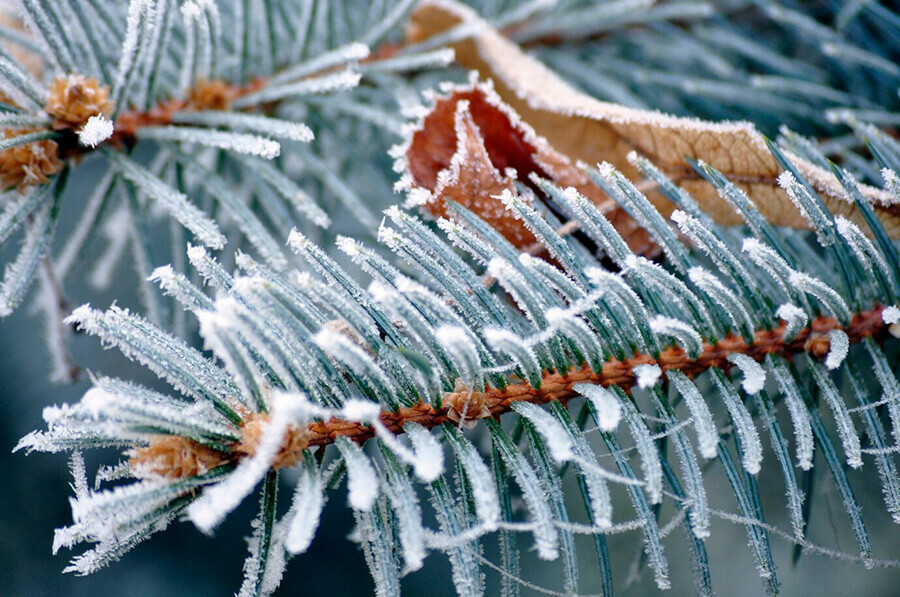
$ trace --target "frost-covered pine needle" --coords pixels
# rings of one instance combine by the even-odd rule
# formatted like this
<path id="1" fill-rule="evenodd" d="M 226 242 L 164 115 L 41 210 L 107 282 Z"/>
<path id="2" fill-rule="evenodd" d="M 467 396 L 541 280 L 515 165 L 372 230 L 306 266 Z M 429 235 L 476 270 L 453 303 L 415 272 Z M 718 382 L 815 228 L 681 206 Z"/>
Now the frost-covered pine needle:
<path id="1" fill-rule="evenodd" d="M 336 445 L 346 463 L 348 476 L 348 503 L 353 509 L 361 511 L 369 511 L 374 506 L 379 493 L 379 482 L 374 468 L 369 459 L 358 446 L 348 439 L 341 437 L 336 441 Z"/>
<path id="2" fill-rule="evenodd" d="M 715 458 L 717 454 L 717 448 L 719 440 L 718 431 L 706 401 L 694 383 L 683 373 L 677 370 L 670 370 L 667 374 L 668 379 L 673 383 L 685 401 L 691 414 L 698 439 L 699 453 L 706 458 Z"/>
<path id="3" fill-rule="evenodd" d="M 830 371 L 839 368 L 848 355 L 850 345 L 849 338 L 844 330 L 838 329 L 833 329 L 828 333 L 829 343 L 829 349 L 825 361 L 826 366 Z"/>
<path id="4" fill-rule="evenodd" d="M 545 441 L 554 460 L 560 464 L 574 458 L 572 442 L 562 425 L 545 410 L 536 405 L 525 402 L 515 402 L 512 407 L 532 423 Z"/>
<path id="5" fill-rule="evenodd" d="M 656 316 L 650 321 L 650 325 L 653 332 L 659 335 L 665 335 L 675 338 L 684 349 L 690 358 L 697 358 L 703 350 L 703 339 L 699 333 L 689 324 L 680 320 L 664 316 Z"/>
<path id="6" fill-rule="evenodd" d="M 209 534 L 253 489 L 269 470 L 281 446 L 284 436 L 298 411 L 297 394 L 275 394 L 272 417 L 264 430 L 256 451 L 252 457 L 245 460 L 220 483 L 207 489 L 202 496 L 189 506 L 187 513 L 190 520 L 203 532 Z"/>
<path id="7" fill-rule="evenodd" d="M 606 432 L 615 432 L 622 417 L 622 407 L 618 400 L 613 393 L 600 385 L 588 384 L 577 384 L 573 386 L 573 390 L 589 399 L 593 405 L 597 414 L 599 430 Z"/>
<path id="8" fill-rule="evenodd" d="M 441 445 L 429 431 L 417 423 L 408 423 L 403 427 L 413 445 L 414 456 L 413 468 L 416 475 L 422 482 L 429 483 L 440 478 L 444 471 L 444 459 Z"/>
<path id="9" fill-rule="evenodd" d="M 738 353 L 733 353 L 727 356 L 728 361 L 736 365 L 740 369 L 744 376 L 742 383 L 742 387 L 747 394 L 754 395 L 760 392 L 765 386 L 767 377 L 765 369 L 754 359 L 746 355 Z"/>
<path id="10" fill-rule="evenodd" d="M 284 546 L 287 551 L 292 554 L 298 554 L 306 551 L 314 538 L 324 504 L 324 490 L 321 478 L 314 466 L 303 464 L 295 492 L 292 510 L 292 516 L 286 535 Z"/>
<path id="11" fill-rule="evenodd" d="M 160 141 L 171 141 L 183 143 L 193 143 L 209 147 L 213 147 L 255 156 L 271 160 L 278 156 L 281 151 L 281 145 L 276 141 L 256 135 L 215 130 L 206 128 L 175 126 L 162 126 L 160 127 L 145 127 L 139 130 L 139 136 L 144 139 Z"/>
<path id="12" fill-rule="evenodd" d="M 807 326 L 809 318 L 806 312 L 802 309 L 791 303 L 785 303 L 778 307 L 776 311 L 776 316 L 786 321 L 786 325 L 782 336 L 785 342 L 791 341 L 801 330 Z"/>

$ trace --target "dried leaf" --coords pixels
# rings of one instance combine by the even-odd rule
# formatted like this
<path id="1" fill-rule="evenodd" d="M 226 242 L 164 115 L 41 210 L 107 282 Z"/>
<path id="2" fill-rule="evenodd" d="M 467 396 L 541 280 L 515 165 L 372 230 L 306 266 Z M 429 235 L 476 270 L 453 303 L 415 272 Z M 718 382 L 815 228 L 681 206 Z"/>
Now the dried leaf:
<path id="1" fill-rule="evenodd" d="M 515 191 L 516 180 L 530 186 L 532 174 L 547 179 L 562 187 L 574 187 L 600 206 L 636 253 L 655 254 L 656 248 L 645 231 L 607 196 L 567 157 L 554 149 L 500 99 L 490 84 L 473 81 L 466 85 L 446 85 L 443 95 L 435 96 L 433 106 L 414 130 L 407 145 L 400 148 L 397 170 L 404 174 L 399 187 L 409 189 L 409 204 L 423 205 L 432 214 L 442 217 L 449 216 L 442 199 L 452 199 L 479 215 L 517 247 L 524 248 L 535 242 L 533 234 L 515 218 L 497 197 L 505 190 Z"/>
<path id="2" fill-rule="evenodd" d="M 574 89 L 545 66 L 483 22 L 478 34 L 455 43 L 456 60 L 464 66 L 478 71 L 482 78 L 492 80 L 497 94 L 558 151 L 572 159 L 592 165 L 608 161 L 634 181 L 640 174 L 625 158 L 632 150 L 645 155 L 698 201 L 703 209 L 718 222 L 725 225 L 741 224 L 741 218 L 717 193 L 713 187 L 698 177 L 685 161 L 685 157 L 703 161 L 720 171 L 749 195 L 763 215 L 775 225 L 805 228 L 809 225 L 776 181 L 781 169 L 766 147 L 763 137 L 751 124 L 743 122 L 714 123 L 695 119 L 674 117 L 654 111 L 639 110 L 596 100 Z M 421 5 L 412 15 L 408 30 L 409 38 L 416 41 L 426 39 L 463 23 L 481 21 L 474 11 L 451 0 L 431 0 Z M 787 154 L 793 164 L 821 195 L 827 207 L 836 215 L 843 215 L 864 227 L 863 220 L 835 177 L 829 172 L 793 155 Z M 900 206 L 895 198 L 875 188 L 862 186 L 862 194 L 869 199 L 891 238 L 900 238 Z M 674 206 L 659 193 L 648 193 L 649 197 L 665 216 L 672 212 Z"/>

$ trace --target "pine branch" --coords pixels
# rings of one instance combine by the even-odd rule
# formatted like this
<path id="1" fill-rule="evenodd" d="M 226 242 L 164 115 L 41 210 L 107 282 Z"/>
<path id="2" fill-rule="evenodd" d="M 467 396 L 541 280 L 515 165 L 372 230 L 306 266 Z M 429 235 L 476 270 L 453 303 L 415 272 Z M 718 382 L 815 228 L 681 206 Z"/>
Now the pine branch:
<path id="1" fill-rule="evenodd" d="M 639 529 L 658 588 L 671 586 L 663 538 L 682 526 L 698 591 L 713 593 L 705 542 L 713 514 L 743 524 L 767 594 L 779 591 L 771 548 L 756 476 L 766 464 L 761 436 L 769 436 L 788 497 L 784 500 L 796 545 L 808 545 L 812 470 L 833 478 L 862 562 L 876 563 L 852 476 L 845 471 L 875 459 L 887 515 L 900 521 L 894 439 L 900 437 L 900 386 L 892 364 L 900 322 L 897 185 L 900 145 L 887 132 L 854 119 L 864 115 L 881 124 L 897 99 L 891 14 L 871 3 L 835 15 L 834 29 L 767 4 L 772 20 L 819 43 L 808 58 L 767 48 L 768 33 L 741 12 L 703 22 L 711 7 L 686 3 L 528 3 L 488 16 L 445 0 L 417 5 L 403 41 L 388 36 L 414 2 L 377 5 L 368 14 L 328 2 L 184 2 L 172 0 L 134 0 L 100 15 L 95 0 L 24 0 L 43 74 L 0 48 L 0 127 L 17 132 L 0 141 L 0 169 L 19 190 L 0 215 L 0 239 L 26 227 L 24 247 L 0 287 L 11 310 L 42 261 L 49 298 L 96 226 L 127 231 L 140 269 L 168 298 L 159 298 L 145 285 L 149 320 L 115 305 L 103 313 L 84 304 L 66 320 L 158 374 L 175 392 L 157 392 L 118 379 L 98 378 L 79 403 L 45 409 L 46 430 L 23 437 L 16 450 L 73 451 L 73 525 L 57 531 L 53 549 L 93 543 L 67 570 L 93 573 L 180 516 L 208 534 L 262 485 L 241 595 L 274 592 L 288 558 L 309 549 L 326 501 L 345 475 L 359 540 L 380 594 L 399 593 L 401 575 L 421 568 L 429 551 L 447 551 L 456 590 L 467 597 L 485 593 L 482 564 L 499 572 L 510 595 L 523 583 L 517 534 L 532 537 L 538 558 L 563 562 L 566 593 L 579 591 L 580 533 L 593 536 L 605 590 L 614 584 L 606 537 Z M 95 149 L 108 169 L 54 270 L 47 253 L 69 169 Z M 819 131 L 850 123 L 858 140 L 836 138 L 829 153 L 854 173 L 830 163 L 817 144 L 784 128 L 777 143 L 768 142 L 750 124 L 722 124 L 664 116 L 647 109 L 659 105 L 708 116 L 742 105 L 761 127 L 769 118 Z M 435 226 L 396 206 L 386 210 L 373 247 L 367 243 L 377 224 L 367 201 L 392 179 L 382 143 L 400 131 L 411 136 L 391 153 L 408 203 L 439 218 Z M 485 80 L 442 84 L 408 128 L 396 113 L 417 103 L 423 69 L 446 67 L 453 56 Z M 158 265 L 155 214 L 161 206 L 177 224 L 166 232 L 180 256 L 183 226 L 207 246 L 188 246 L 196 276 Z M 305 229 L 339 222 L 329 202 L 348 208 L 360 222 L 336 246 L 371 278 L 367 288 Z M 91 492 L 80 450 L 91 447 L 125 449 L 126 461 L 100 471 Z M 571 86 L 508 39 L 519 40 L 584 87 L 615 95 L 634 108 L 600 103 Z M 301 467 L 291 508 L 278 519 L 278 470 Z M 188 331 L 168 303 L 195 313 L 206 354 L 180 340 Z M 623 523 L 615 516 L 609 484 L 625 487 L 633 509 Z M 503 566 L 484 560 L 481 542 L 498 533 Z M 290 271 L 279 237 L 307 264 L 306 270 Z M 820 110 L 843 102 L 851 108 L 823 126 Z M 741 516 L 714 509 L 730 488 Z M 235 249 L 242 233 L 265 262 Z M 721 464 L 728 485 L 713 485 L 707 470 Z M 658 519 L 665 500 L 679 509 L 668 523 Z M 577 478 L 584 510 L 566 481 L 570 470 Z M 508 433 L 498 419 L 512 410 L 517 425 Z M 727 374 L 733 364 L 745 375 L 738 387 Z M 84 30 L 94 15 L 103 34 Z M 862 418 L 871 449 L 855 427 Z M 102 481 L 135 479 L 100 490 Z M 875 376 L 861 376 L 863 358 Z M 71 27 L 54 27 L 72 13 Z"/>
<path id="2" fill-rule="evenodd" d="M 855 344 L 868 337 L 878 340 L 888 333 L 889 325 L 882 319 L 883 307 L 878 307 L 855 314 L 849 325 L 841 326 L 834 317 L 819 317 L 789 341 L 784 340 L 785 323 L 774 329 L 756 331 L 753 343 L 749 345 L 739 338 L 731 336 L 714 345 L 706 344 L 699 358 L 690 359 L 681 347 L 669 347 L 655 359 L 647 355 L 636 355 L 624 361 L 611 360 L 604 364 L 602 371 L 596 372 L 586 365 L 578 370 L 565 373 L 545 373 L 538 388 L 523 384 L 510 385 L 503 389 L 488 388 L 481 392 L 470 392 L 465 389 L 443 395 L 443 401 L 449 405 L 440 409 L 421 403 L 412 407 L 400 408 L 396 412 L 382 411 L 379 420 L 391 433 L 402 434 L 406 423 L 413 422 L 430 428 L 459 419 L 464 403 L 474 401 L 485 406 L 491 417 L 497 418 L 511 410 L 514 402 L 545 404 L 555 400 L 565 402 L 580 395 L 573 387 L 581 383 L 606 386 L 614 385 L 627 391 L 638 383 L 634 368 L 643 365 L 657 365 L 664 371 L 674 369 L 691 376 L 696 376 L 714 367 L 728 371 L 731 366 L 730 356 L 737 354 L 745 355 L 761 363 L 771 354 L 791 359 L 805 352 L 823 361 L 829 351 L 828 332 L 840 330 L 846 333 L 851 343 Z M 360 444 L 375 435 L 371 428 L 357 422 L 333 419 L 309 424 L 308 446 L 327 446 L 343 435 Z M 479 410 L 470 405 L 469 411 Z"/>

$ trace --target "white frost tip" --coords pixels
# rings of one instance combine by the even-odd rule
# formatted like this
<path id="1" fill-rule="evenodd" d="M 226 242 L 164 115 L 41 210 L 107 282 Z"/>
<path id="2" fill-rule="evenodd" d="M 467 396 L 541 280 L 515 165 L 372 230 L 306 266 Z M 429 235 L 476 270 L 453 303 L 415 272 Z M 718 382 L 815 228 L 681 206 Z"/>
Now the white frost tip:
<path id="1" fill-rule="evenodd" d="M 796 184 L 796 179 L 790 171 L 784 171 L 778 176 L 777 181 L 781 188 L 786 190 Z"/>
<path id="2" fill-rule="evenodd" d="M 775 315 L 781 319 L 788 321 L 801 319 L 806 320 L 806 312 L 797 306 L 790 303 L 785 303 L 778 307 Z"/>
<path id="3" fill-rule="evenodd" d="M 707 270 L 701 266 L 696 266 L 689 269 L 688 274 L 689 280 L 695 284 L 699 285 L 705 282 L 715 282 L 719 280 Z"/>
<path id="4" fill-rule="evenodd" d="M 376 420 L 381 412 L 380 406 L 376 403 L 364 400 L 351 399 L 345 402 L 342 411 L 344 417 L 350 421 L 358 421 L 364 423 Z"/>
<path id="5" fill-rule="evenodd" d="M 392 248 L 398 244 L 400 237 L 393 228 L 385 224 L 383 219 L 377 231 L 377 241 L 380 243 Z"/>
<path id="6" fill-rule="evenodd" d="M 634 367 L 633 372 L 637 379 L 638 386 L 641 388 L 646 388 L 651 387 L 657 384 L 662 374 L 662 371 L 658 365 L 652 364 L 642 364 Z"/>
<path id="7" fill-rule="evenodd" d="M 327 326 L 325 326 L 318 331 L 313 338 L 314 343 L 322 349 L 328 352 L 341 342 L 346 339 L 344 335 Z"/>
<path id="8" fill-rule="evenodd" d="M 590 400 L 596 412 L 598 425 L 599 429 L 604 432 L 614 432 L 616 429 L 622 417 L 622 408 L 617 397 L 610 391 L 600 385 L 584 384 L 575 384 L 572 389 Z"/>
<path id="9" fill-rule="evenodd" d="M 830 348 L 825 360 L 826 367 L 830 370 L 837 369 L 844 361 L 849 351 L 849 339 L 847 334 L 843 330 L 837 329 L 829 331 Z"/>
<path id="10" fill-rule="evenodd" d="M 523 340 L 508 330 L 501 328 L 484 328 L 484 338 L 491 347 L 496 348 L 506 343 L 521 343 Z"/>
<path id="11" fill-rule="evenodd" d="M 760 241 L 754 238 L 746 238 L 742 244 L 742 251 L 752 254 L 760 249 L 761 245 Z"/>
<path id="12" fill-rule="evenodd" d="M 562 194 L 567 200 L 578 203 L 577 202 L 584 199 L 574 187 L 569 186 L 563 190 Z"/>
<path id="13" fill-rule="evenodd" d="M 370 54 L 370 49 L 368 45 L 360 42 L 355 42 L 346 47 L 344 57 L 348 60 L 361 60 L 367 58 Z"/>
<path id="14" fill-rule="evenodd" d="M 446 218 L 438 218 L 436 222 L 440 230 L 449 236 L 460 232 L 462 228 L 459 224 L 450 220 Z"/>
<path id="15" fill-rule="evenodd" d="M 596 286 L 600 285 L 605 278 L 608 272 L 602 269 L 597 267 L 590 266 L 584 269 L 585 274 L 591 282 L 593 284 Z"/>
<path id="16" fill-rule="evenodd" d="M 835 222 L 838 233 L 842 236 L 847 236 L 851 229 L 851 222 L 844 217 L 839 215 L 835 217 Z"/>
<path id="17" fill-rule="evenodd" d="M 196 245 L 188 244 L 187 249 L 187 253 L 188 257 L 192 264 L 198 261 L 202 261 L 209 255 L 206 251 L 202 246 Z"/>
<path id="18" fill-rule="evenodd" d="M 603 162 L 597 166 L 599 174 L 606 180 L 614 180 L 614 174 L 615 170 L 612 164 L 608 162 Z"/>
<path id="19" fill-rule="evenodd" d="M 308 239 L 294 227 L 289 234 L 288 239 L 288 245 L 296 252 L 303 250 L 309 243 Z"/>
<path id="20" fill-rule="evenodd" d="M 391 301 L 397 299 L 397 293 L 393 288 L 384 283 L 374 279 L 368 286 L 367 290 L 372 297 L 378 302 L 382 304 L 387 304 Z"/>
<path id="21" fill-rule="evenodd" d="M 112 136 L 114 129 L 113 123 L 102 115 L 96 115 L 90 117 L 87 122 L 78 133 L 80 145 L 94 147 L 101 143 Z"/>
<path id="22" fill-rule="evenodd" d="M 512 210 L 517 199 L 516 195 L 512 193 L 509 189 L 503 189 L 500 195 L 495 195 L 491 197 L 495 198 L 500 200 L 507 209 Z"/>
<path id="23" fill-rule="evenodd" d="M 890 192 L 896 194 L 900 193 L 900 178 L 898 178 L 897 172 L 891 169 L 883 168 L 881 174 L 885 182 L 885 188 Z"/>
<path id="24" fill-rule="evenodd" d="M 84 322 L 91 318 L 93 311 L 89 303 L 86 303 L 72 311 L 72 312 L 63 322 L 68 325 L 85 323 Z"/>
<path id="25" fill-rule="evenodd" d="M 178 292 L 178 276 L 170 264 L 165 266 L 161 266 L 156 268 L 147 279 L 147 281 L 157 283 L 164 292 Z"/>
<path id="26" fill-rule="evenodd" d="M 386 216 L 392 220 L 402 219 L 403 213 L 397 205 L 392 205 L 384 210 L 383 212 Z"/>
<path id="27" fill-rule="evenodd" d="M 400 293 L 409 294 L 418 292 L 422 292 L 424 288 L 412 279 L 405 276 L 399 275 L 394 281 L 395 286 Z"/>
<path id="28" fill-rule="evenodd" d="M 896 306 L 887 306 L 882 312 L 882 319 L 884 323 L 890 325 L 900 323 L 900 309 Z"/>
<path id="29" fill-rule="evenodd" d="M 202 14 L 201 10 L 197 3 L 189 1 L 183 4 L 180 9 L 185 22 L 188 23 L 200 18 Z"/>
<path id="30" fill-rule="evenodd" d="M 527 253 L 521 253 L 518 258 L 520 265 L 527 268 L 531 268 L 534 266 L 535 258 L 531 255 Z"/>
<path id="31" fill-rule="evenodd" d="M 356 262 L 360 254 L 361 244 L 354 239 L 342 235 L 338 235 L 336 242 L 336 247 Z"/>
<path id="32" fill-rule="evenodd" d="M 469 339 L 465 332 L 462 328 L 457 326 L 444 325 L 437 329 L 435 335 L 438 341 L 443 345 L 451 345 L 461 343 L 468 343 Z"/>
<path id="33" fill-rule="evenodd" d="M 496 278 L 500 278 L 509 272 L 511 268 L 504 258 L 500 257 L 493 257 L 488 264 L 487 270 L 488 274 Z"/>
<path id="34" fill-rule="evenodd" d="M 736 365 L 742 372 L 744 376 L 742 383 L 742 387 L 745 392 L 750 395 L 755 395 L 764 388 L 767 377 L 766 371 L 757 361 L 746 355 L 738 353 L 733 353 L 727 356 L 728 361 Z"/>
<path id="35" fill-rule="evenodd" d="M 406 201 L 404 203 L 404 207 L 409 209 L 423 206 L 430 202 L 434 197 L 432 193 L 422 188 L 417 187 L 409 190 Z"/>
<path id="36" fill-rule="evenodd" d="M 273 159 L 280 156 L 281 146 L 277 141 L 257 136 L 249 135 L 234 145 L 235 151 L 246 153 L 268 159 Z"/>
<path id="37" fill-rule="evenodd" d="M 553 326 L 557 326 L 567 320 L 568 316 L 564 310 L 560 308 L 556 307 L 551 307 L 545 312 L 545 316 L 550 324 Z"/>
<path id="38" fill-rule="evenodd" d="M 421 481 L 429 483 L 439 478 L 444 472 L 444 464 L 443 453 L 439 442 L 425 428 L 412 424 L 408 424 L 407 431 L 415 452 L 413 463 L 414 472 Z"/>
<path id="39" fill-rule="evenodd" d="M 111 394 L 99 388 L 95 387 L 88 390 L 81 399 L 81 405 L 88 409 L 93 417 L 98 418 L 101 412 L 105 410 L 109 405 L 115 401 L 115 397 Z"/>

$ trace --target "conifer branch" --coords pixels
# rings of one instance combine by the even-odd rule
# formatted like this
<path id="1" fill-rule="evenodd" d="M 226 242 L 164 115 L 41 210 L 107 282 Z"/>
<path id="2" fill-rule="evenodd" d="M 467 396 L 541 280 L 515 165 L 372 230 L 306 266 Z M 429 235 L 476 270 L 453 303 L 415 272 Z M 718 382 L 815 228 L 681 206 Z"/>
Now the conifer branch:
<path id="1" fill-rule="evenodd" d="M 72 453 L 73 523 L 55 532 L 53 551 L 89 543 L 66 570 L 91 574 L 180 517 L 209 534 L 257 490 L 260 496 L 239 594 L 256 597 L 276 591 L 287 559 L 308 549 L 322 523 L 324 504 L 346 477 L 347 503 L 379 596 L 400 593 L 402 576 L 423 567 L 430 551 L 446 551 L 460 596 L 482 597 L 495 570 L 507 596 L 530 584 L 520 562 L 521 538 L 531 537 L 540 560 L 559 560 L 565 594 L 581 592 L 585 559 L 576 534 L 591 535 L 605 595 L 619 576 L 605 543 L 611 534 L 637 530 L 657 587 L 687 586 L 667 564 L 668 534 L 682 527 L 698 594 L 713 594 L 706 542 L 716 515 L 746 527 L 748 552 L 768 595 L 780 590 L 769 537 L 784 532 L 762 522 L 770 501 L 785 508 L 795 544 L 809 547 L 813 479 L 830 475 L 859 554 L 826 553 L 871 564 L 877 515 L 900 524 L 900 477 L 895 460 L 900 429 L 900 386 L 894 361 L 900 329 L 900 147 L 890 127 L 898 123 L 897 16 L 875 2 L 791 9 L 772 2 L 731 7 L 689 2 L 455 2 L 451 0 L 390 0 L 360 11 L 350 3 L 315 1 L 130 0 L 103 6 L 98 0 L 21 0 L 26 32 L 0 12 L 0 183 L 0 242 L 24 237 L 0 281 L 1 314 L 11 314 L 38 273 L 56 368 L 73 372 L 64 352 L 65 324 L 97 337 L 172 386 L 167 392 L 99 376 L 78 403 L 45 408 L 46 429 L 23 436 L 15 450 Z M 111 243 L 88 277 L 109 280 L 123 251 L 133 252 L 146 309 L 79 307 L 60 324 L 65 276 L 99 230 Z M 60 209 L 83 160 L 106 169 L 77 215 Z M 91 491 L 81 449 L 121 449 L 123 460 L 99 470 Z M 867 507 L 865 473 L 880 482 L 884 511 Z M 358 275 L 317 232 L 337 224 L 336 249 L 366 275 Z M 52 233 L 65 217 L 69 237 L 56 260 Z M 279 507 L 278 485 L 296 478 L 291 507 Z M 483 541 L 499 538 L 501 562 L 486 561 Z M 774 468 L 777 490 L 757 484 L 757 475 Z M 391 183 L 407 200 L 376 215 L 392 200 Z M 196 316 L 201 348 L 181 309 Z M 678 511 L 662 526 L 665 501 Z M 732 512 L 717 510 L 733 494 Z"/>
<path id="2" fill-rule="evenodd" d="M 648 355 L 636 355 L 623 361 L 613 359 L 604 364 L 602 371 L 594 371 L 588 366 L 565 373 L 544 373 L 539 389 L 525 384 L 514 384 L 502 389 L 488 388 L 477 397 L 478 402 L 484 404 L 493 418 L 511 411 L 513 402 L 543 404 L 555 400 L 564 402 L 580 394 L 573 387 L 581 383 L 606 386 L 616 385 L 626 391 L 637 384 L 634 367 L 650 364 L 658 365 L 663 371 L 674 369 L 693 377 L 713 367 L 728 370 L 732 365 L 728 357 L 735 354 L 747 355 L 762 364 L 770 353 L 790 360 L 803 352 L 823 360 L 829 349 L 827 338 L 829 331 L 843 330 L 854 344 L 868 337 L 877 340 L 887 333 L 889 326 L 882 318 L 883 306 L 856 313 L 848 326 L 841 326 L 834 317 L 819 317 L 790 341 L 784 341 L 785 322 L 775 329 L 757 331 L 750 346 L 739 337 L 731 336 L 714 345 L 705 344 L 703 352 L 697 359 L 689 359 L 682 347 L 667 347 L 656 360 Z M 403 434 L 405 423 L 412 422 L 431 428 L 455 419 L 448 413 L 454 406 L 471 399 L 470 391 L 462 390 L 444 395 L 444 401 L 450 405 L 439 410 L 424 404 L 382 412 L 379 419 L 392 433 Z M 328 421 L 309 423 L 309 447 L 329 445 L 342 435 L 360 444 L 374 435 L 373 429 L 359 423 L 332 419 Z"/>

